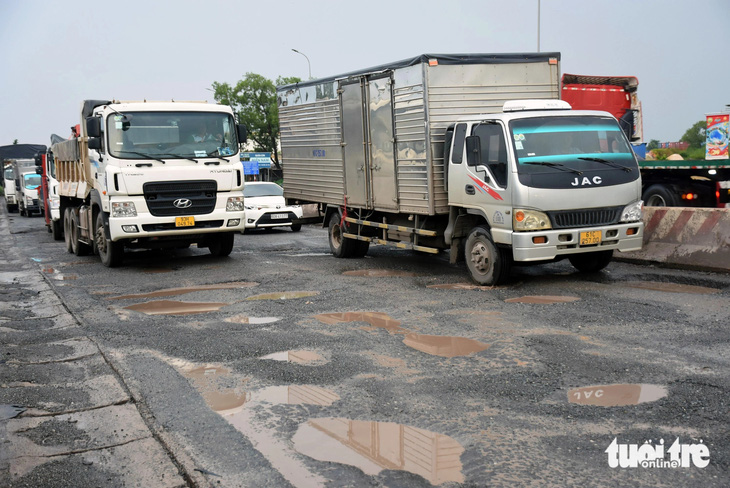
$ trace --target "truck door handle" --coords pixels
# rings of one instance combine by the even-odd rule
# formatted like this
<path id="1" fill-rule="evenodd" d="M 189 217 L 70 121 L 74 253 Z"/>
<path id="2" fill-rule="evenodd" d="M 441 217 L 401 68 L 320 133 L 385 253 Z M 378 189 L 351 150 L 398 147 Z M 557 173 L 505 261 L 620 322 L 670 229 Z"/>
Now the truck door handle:
<path id="1" fill-rule="evenodd" d="M 468 184 L 468 185 L 465 186 L 465 191 L 467 195 L 475 195 L 475 189 L 473 185 Z"/>

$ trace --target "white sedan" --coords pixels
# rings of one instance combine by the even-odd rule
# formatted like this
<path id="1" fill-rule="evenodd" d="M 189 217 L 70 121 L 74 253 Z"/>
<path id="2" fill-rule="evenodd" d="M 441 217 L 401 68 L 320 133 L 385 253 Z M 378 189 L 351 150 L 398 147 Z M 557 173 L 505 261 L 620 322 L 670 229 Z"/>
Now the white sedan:
<path id="1" fill-rule="evenodd" d="M 283 188 L 275 183 L 271 182 L 246 182 L 244 186 L 245 228 L 266 228 L 284 226 L 289 226 L 295 233 L 301 229 L 301 223 L 294 223 L 294 221 L 302 218 L 303 212 L 300 205 L 287 205 L 283 196 Z"/>

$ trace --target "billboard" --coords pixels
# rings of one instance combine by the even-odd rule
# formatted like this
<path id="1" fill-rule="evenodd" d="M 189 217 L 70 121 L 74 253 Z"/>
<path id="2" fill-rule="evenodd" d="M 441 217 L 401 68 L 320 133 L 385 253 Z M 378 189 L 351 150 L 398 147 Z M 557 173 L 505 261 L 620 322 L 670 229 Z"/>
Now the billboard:
<path id="1" fill-rule="evenodd" d="M 730 124 L 730 114 L 727 113 L 723 114 L 715 114 L 707 115 L 706 140 L 706 160 L 728 159 L 728 132 Z"/>

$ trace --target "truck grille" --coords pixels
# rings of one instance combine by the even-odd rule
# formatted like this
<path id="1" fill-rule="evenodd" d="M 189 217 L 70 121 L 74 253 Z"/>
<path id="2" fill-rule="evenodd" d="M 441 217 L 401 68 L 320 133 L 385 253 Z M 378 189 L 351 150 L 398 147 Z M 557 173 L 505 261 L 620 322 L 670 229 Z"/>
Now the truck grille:
<path id="1" fill-rule="evenodd" d="M 595 209 L 560 211 L 547 212 L 554 229 L 609 225 L 618 223 L 620 216 L 623 207 L 608 207 Z"/>
<path id="2" fill-rule="evenodd" d="M 198 181 L 148 182 L 143 185 L 143 190 L 148 209 L 152 215 L 158 217 L 199 215 L 211 213 L 214 209 L 216 203 L 217 183 L 213 180 L 201 180 Z M 189 200 L 191 205 L 183 208 L 179 208 L 173 204 L 180 199 Z"/>

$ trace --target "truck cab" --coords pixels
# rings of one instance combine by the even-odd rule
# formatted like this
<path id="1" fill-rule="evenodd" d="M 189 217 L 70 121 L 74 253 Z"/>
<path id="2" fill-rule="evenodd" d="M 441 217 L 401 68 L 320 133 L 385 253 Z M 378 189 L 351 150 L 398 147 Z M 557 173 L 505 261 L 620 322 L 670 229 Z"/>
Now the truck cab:
<path id="1" fill-rule="evenodd" d="M 448 164 L 446 182 L 449 204 L 458 214 L 451 224 L 450 237 L 459 237 L 458 228 L 472 228 L 476 222 L 482 222 L 490 243 L 469 234 L 466 245 L 465 256 L 473 278 L 492 271 L 501 253 L 508 269 L 507 262 L 542 262 L 568 257 L 579 270 L 598 270 L 608 264 L 614 250 L 629 251 L 641 248 L 643 230 L 640 174 L 636 159 L 625 136 L 615 118 L 606 112 L 592 111 L 573 111 L 567 102 L 552 100 L 522 100 L 505 103 L 502 113 L 460 119 L 447 131 L 445 153 Z M 493 282 L 492 277 L 485 277 L 485 282 Z"/>

